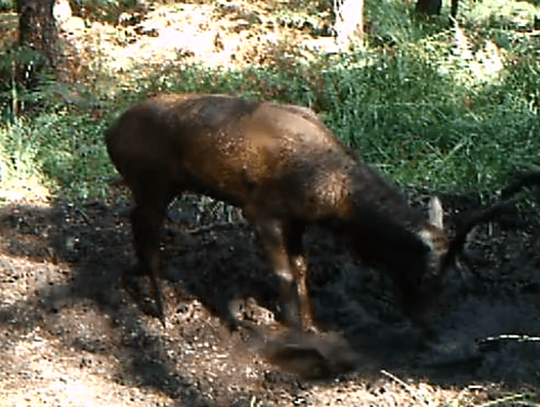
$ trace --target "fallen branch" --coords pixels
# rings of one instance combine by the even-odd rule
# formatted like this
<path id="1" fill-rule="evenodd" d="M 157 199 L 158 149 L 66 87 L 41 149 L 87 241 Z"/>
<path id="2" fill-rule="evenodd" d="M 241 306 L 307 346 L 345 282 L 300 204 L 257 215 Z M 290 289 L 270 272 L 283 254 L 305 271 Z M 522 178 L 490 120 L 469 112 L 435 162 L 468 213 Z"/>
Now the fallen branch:
<path id="1" fill-rule="evenodd" d="M 522 394 L 517 394 L 504 397 L 484 403 L 477 407 L 492 407 L 511 401 L 516 401 L 531 396 L 531 393 L 520 393 Z M 521 405 L 532 406 L 536 406 L 539 404 L 535 403 L 527 403 Z M 523 403 L 522 401 L 520 404 Z"/>
<path id="2" fill-rule="evenodd" d="M 383 369 L 381 369 L 380 373 L 388 377 L 403 387 L 411 396 L 416 402 L 421 403 L 427 404 L 427 401 L 422 397 L 417 395 L 417 393 L 412 387 L 396 376 L 387 371 Z"/>

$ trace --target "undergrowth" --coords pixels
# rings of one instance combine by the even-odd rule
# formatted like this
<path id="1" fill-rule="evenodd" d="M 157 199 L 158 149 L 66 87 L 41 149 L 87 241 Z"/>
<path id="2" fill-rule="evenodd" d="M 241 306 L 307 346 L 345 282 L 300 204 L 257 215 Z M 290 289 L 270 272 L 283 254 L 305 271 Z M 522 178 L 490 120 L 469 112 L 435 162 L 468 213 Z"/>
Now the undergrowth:
<path id="1" fill-rule="evenodd" d="M 275 46 L 278 51 L 270 63 L 239 70 L 219 70 L 196 65 L 179 67 L 177 63 L 165 65 L 149 74 L 143 69 L 128 82 L 118 83 L 111 77 L 104 76 L 101 85 L 94 80 L 77 90 L 81 99 L 92 103 L 68 103 L 62 93 L 62 87 L 42 87 L 39 102 L 25 117 L 10 115 L 7 102 L 1 106 L 4 120 L 0 130 L 0 182 L 9 178 L 40 175 L 56 196 L 66 196 L 70 199 L 84 199 L 107 196 L 107 182 L 115 173 L 104 148 L 103 135 L 105 129 L 124 108 L 145 97 L 162 92 L 197 92 L 224 93 L 309 106 L 319 113 L 330 128 L 350 146 L 358 150 L 362 158 L 402 185 L 456 193 L 468 190 L 484 191 L 499 187 L 517 167 L 533 164 L 540 165 L 540 122 L 538 115 L 540 100 L 540 38 L 530 34 L 535 14 L 540 14 L 540 7 L 527 3 L 515 2 L 463 3 L 459 28 L 448 29 L 446 16 L 428 20 L 417 18 L 412 11 L 414 6 L 393 0 L 386 0 L 379 4 L 366 4 L 366 26 L 370 27 L 365 48 L 349 54 L 326 54 L 311 60 L 285 42 Z"/>

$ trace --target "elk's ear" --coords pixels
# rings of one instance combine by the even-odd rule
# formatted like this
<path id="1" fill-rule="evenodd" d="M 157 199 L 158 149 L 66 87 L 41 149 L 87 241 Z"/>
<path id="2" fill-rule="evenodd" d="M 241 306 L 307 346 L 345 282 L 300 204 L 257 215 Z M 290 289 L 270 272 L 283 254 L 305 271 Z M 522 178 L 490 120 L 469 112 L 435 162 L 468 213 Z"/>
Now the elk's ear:
<path id="1" fill-rule="evenodd" d="M 441 202 L 438 197 L 432 197 L 429 202 L 428 206 L 428 210 L 429 222 L 434 226 L 440 229 L 443 229 L 443 210 Z"/>

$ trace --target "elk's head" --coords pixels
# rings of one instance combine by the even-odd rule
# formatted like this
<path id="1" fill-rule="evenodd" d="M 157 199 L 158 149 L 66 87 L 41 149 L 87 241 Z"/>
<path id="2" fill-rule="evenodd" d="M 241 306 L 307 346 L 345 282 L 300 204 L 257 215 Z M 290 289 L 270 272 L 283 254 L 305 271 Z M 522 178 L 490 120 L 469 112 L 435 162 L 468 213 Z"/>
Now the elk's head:
<path id="1" fill-rule="evenodd" d="M 419 266 L 420 273 L 416 282 L 418 288 L 412 290 L 406 295 L 401 294 L 403 309 L 414 323 L 421 326 L 425 324 L 426 317 L 432 311 L 437 299 L 442 293 L 443 289 L 447 285 L 446 278 L 453 270 L 458 271 L 462 278 L 466 272 L 464 266 L 470 258 L 465 250 L 468 236 L 475 226 L 492 220 L 502 213 L 508 211 L 510 207 L 514 208 L 513 201 L 504 201 L 492 206 L 461 215 L 454 219 L 455 232 L 451 240 L 444 226 L 442 205 L 439 199 L 435 197 L 430 200 L 428 207 L 428 221 L 417 230 L 417 235 L 426 247 L 424 264 Z"/>

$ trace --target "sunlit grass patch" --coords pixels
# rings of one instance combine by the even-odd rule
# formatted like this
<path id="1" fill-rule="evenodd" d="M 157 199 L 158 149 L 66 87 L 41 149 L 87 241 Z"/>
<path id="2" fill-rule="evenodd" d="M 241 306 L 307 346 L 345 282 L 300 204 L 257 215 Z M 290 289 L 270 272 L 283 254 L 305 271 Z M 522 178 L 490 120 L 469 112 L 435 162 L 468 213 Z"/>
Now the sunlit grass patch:
<path id="1" fill-rule="evenodd" d="M 158 13 L 151 14 L 152 24 L 180 21 L 178 13 L 195 12 L 192 17 L 201 16 L 213 6 L 208 18 L 218 19 L 220 39 L 209 52 L 217 58 L 232 58 L 234 50 L 226 43 L 242 37 L 242 44 L 256 45 L 255 52 L 238 55 L 237 63 L 215 66 L 213 59 L 199 60 L 184 52 L 166 53 L 162 60 L 134 53 L 128 65 L 123 59 L 144 36 L 129 38 L 128 29 L 92 22 L 80 38 L 81 62 L 75 77 L 86 79 L 75 83 L 55 84 L 45 81 L 39 89 L 17 95 L 31 107 L 25 118 L 18 118 L 0 127 L 0 179 L 38 177 L 55 193 L 81 199 L 107 196 L 108 187 L 104 181 L 116 175 L 103 144 L 103 133 L 115 117 L 136 101 L 164 92 L 222 93 L 312 107 L 344 142 L 358 151 L 363 160 L 374 165 L 401 184 L 448 191 L 492 188 L 503 182 L 516 167 L 527 164 L 540 164 L 538 107 L 540 103 L 540 39 L 528 33 L 540 8 L 528 2 L 460 2 L 459 26 L 454 29 L 449 27 L 446 15 L 431 19 L 416 18 L 413 2 L 386 0 L 380 4 L 367 4 L 365 14 L 367 48 L 345 53 L 307 50 L 304 40 L 313 27 L 304 27 L 306 12 L 296 1 L 293 6 L 280 2 L 283 11 L 273 15 L 263 3 L 238 3 L 230 10 L 222 4 L 198 3 L 158 8 L 164 19 L 159 21 Z M 276 24 L 272 42 L 249 39 L 266 29 L 263 22 Z M 321 1 L 317 7 L 319 30 L 329 17 Z M 527 21 L 526 25 L 502 23 L 498 15 L 512 21 Z M 295 20 L 284 25 L 279 20 L 285 15 Z M 197 20 L 197 29 L 203 32 L 202 20 Z M 300 30 L 298 35 L 288 36 L 295 30 Z"/>

